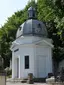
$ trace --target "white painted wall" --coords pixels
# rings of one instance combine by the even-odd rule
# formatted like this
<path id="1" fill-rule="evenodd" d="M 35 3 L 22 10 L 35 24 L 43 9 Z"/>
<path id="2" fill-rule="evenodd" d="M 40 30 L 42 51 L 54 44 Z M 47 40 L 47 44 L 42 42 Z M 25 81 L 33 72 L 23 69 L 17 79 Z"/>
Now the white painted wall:
<path id="1" fill-rule="evenodd" d="M 20 53 L 22 49 L 21 58 L 22 65 L 21 68 L 22 74 L 20 75 L 24 78 L 27 78 L 28 74 L 29 73 L 33 73 L 34 75 L 34 57 L 33 46 L 23 46 L 25 47 L 21 47 L 20 51 Z M 29 69 L 25 69 L 24 67 L 26 66 L 24 64 L 26 63 L 24 62 L 25 60 L 24 59 L 26 55 L 29 55 Z"/>
<path id="2" fill-rule="evenodd" d="M 49 74 L 47 73 L 52 73 L 52 58 L 51 47 L 50 43 L 51 45 L 51 39 L 42 39 L 44 38 L 29 36 L 31 37 L 26 36 L 28 37 L 24 37 L 20 38 L 13 42 L 12 47 L 11 45 L 12 55 L 12 78 L 17 78 L 17 69 L 16 71 L 17 67 L 16 63 L 17 65 L 16 60 L 18 57 L 19 59 L 19 78 L 27 78 L 28 77 L 28 73 L 33 73 L 34 77 L 38 78 L 39 77 L 45 77 Z M 27 54 L 29 57 L 29 69 L 25 69 L 24 66 L 25 68 L 24 63 L 25 63 L 24 60 L 25 62 L 24 58 Z M 18 49 L 19 47 L 19 51 L 15 52 L 13 51 L 16 49 Z M 45 41 L 49 43 L 46 43 L 42 40 L 47 40 Z M 45 73 L 44 71 L 45 68 Z"/>
<path id="3" fill-rule="evenodd" d="M 36 46 L 36 52 L 35 52 L 35 55 L 36 55 L 36 66 L 35 67 L 36 67 L 36 71 L 35 72 L 37 72 L 37 74 L 36 73 L 37 77 L 41 77 L 39 76 L 39 71 L 38 70 L 39 70 L 39 68 L 40 68 L 41 71 L 42 71 L 43 74 L 42 77 L 46 77 L 48 75 L 48 73 L 52 73 L 52 56 L 51 56 L 51 47 L 46 47 L 46 46 L 44 47 L 44 46 Z M 44 63 L 43 69 L 42 67 L 41 64 L 43 64 Z M 40 57 L 42 59 L 42 61 L 40 61 Z M 45 69 L 45 73 L 43 73 L 43 71 Z M 44 66 L 46 67 L 44 68 Z M 45 61 L 45 62 L 44 62 Z M 38 67 L 39 66 L 39 67 Z M 40 67 L 41 67 L 41 68 Z M 41 74 L 40 74 L 41 75 Z"/>
<path id="4" fill-rule="evenodd" d="M 30 73 L 34 73 L 34 57 L 33 46 L 28 46 L 30 47 L 26 46 L 20 46 L 19 51 L 20 52 L 15 52 L 14 55 L 14 62 L 19 55 L 20 57 L 19 61 L 20 60 L 19 66 L 20 64 L 19 68 L 20 66 L 20 73 L 19 71 L 20 75 L 19 73 L 19 78 L 27 78 L 29 72 Z M 30 60 L 29 65 L 29 69 L 28 69 L 23 68 L 25 67 L 24 65 L 25 61 L 24 63 L 24 57 L 27 55 L 29 55 L 29 62 Z M 17 72 L 16 71 L 17 67 L 16 69 L 16 62 L 15 65 L 15 70 L 14 74 L 16 75 Z M 15 77 L 16 79 L 16 76 Z"/>

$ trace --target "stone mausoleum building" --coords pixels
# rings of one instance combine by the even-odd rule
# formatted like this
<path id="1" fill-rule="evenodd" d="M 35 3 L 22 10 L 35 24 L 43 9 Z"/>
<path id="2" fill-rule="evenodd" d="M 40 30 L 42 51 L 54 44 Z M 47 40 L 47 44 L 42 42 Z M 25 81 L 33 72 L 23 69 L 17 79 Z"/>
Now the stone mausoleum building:
<path id="1" fill-rule="evenodd" d="M 53 73 L 52 64 L 52 50 L 53 46 L 52 43 L 52 39 L 50 39 L 49 40 L 47 31 L 46 27 L 43 22 L 40 21 L 36 19 L 36 15 L 35 10 L 33 7 L 30 7 L 28 10 L 28 19 L 21 25 L 20 26 L 17 31 L 16 36 L 16 40 L 12 42 L 12 45 L 10 49 L 11 49 L 12 53 L 12 76 L 13 80 L 15 78 L 27 78 L 29 73 L 33 73 L 33 76 L 36 78 L 43 78 L 47 77 L 48 73 Z"/>

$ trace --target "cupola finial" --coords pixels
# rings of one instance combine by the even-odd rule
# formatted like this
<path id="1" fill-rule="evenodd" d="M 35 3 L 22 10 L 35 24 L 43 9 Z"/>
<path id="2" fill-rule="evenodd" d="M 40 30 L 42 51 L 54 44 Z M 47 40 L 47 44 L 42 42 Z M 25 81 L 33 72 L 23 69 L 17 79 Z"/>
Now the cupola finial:
<path id="1" fill-rule="evenodd" d="M 36 11 L 34 7 L 33 9 L 32 5 L 28 10 L 28 17 L 29 19 L 33 19 L 36 18 Z"/>

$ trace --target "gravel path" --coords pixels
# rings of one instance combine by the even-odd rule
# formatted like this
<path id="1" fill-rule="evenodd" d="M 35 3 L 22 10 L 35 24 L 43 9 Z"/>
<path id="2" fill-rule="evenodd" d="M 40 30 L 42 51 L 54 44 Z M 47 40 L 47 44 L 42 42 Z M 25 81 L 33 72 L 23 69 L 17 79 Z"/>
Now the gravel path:
<path id="1" fill-rule="evenodd" d="M 6 85 L 48 85 L 44 83 L 36 83 L 32 84 L 22 83 L 8 83 L 7 81 Z"/>

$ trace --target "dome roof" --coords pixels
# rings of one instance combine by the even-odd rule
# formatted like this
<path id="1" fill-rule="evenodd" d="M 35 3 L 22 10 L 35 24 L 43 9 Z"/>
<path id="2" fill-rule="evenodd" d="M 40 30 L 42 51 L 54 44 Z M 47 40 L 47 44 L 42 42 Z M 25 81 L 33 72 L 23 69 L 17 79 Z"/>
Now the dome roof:
<path id="1" fill-rule="evenodd" d="M 35 8 L 31 7 L 28 9 L 28 20 L 23 23 L 19 28 L 17 32 L 16 37 L 17 38 L 21 36 L 30 35 L 34 36 L 47 37 L 47 31 L 45 26 L 44 23 L 40 22 L 42 21 L 36 20 L 36 12 Z"/>
<path id="2" fill-rule="evenodd" d="M 47 37 L 47 31 L 45 26 L 44 23 L 40 22 L 42 21 L 31 19 L 29 19 L 26 21 L 21 25 L 20 26 L 17 31 L 16 38 L 21 37 L 19 36 L 24 36 L 27 35 L 25 36 L 29 35 L 43 37 Z"/>

